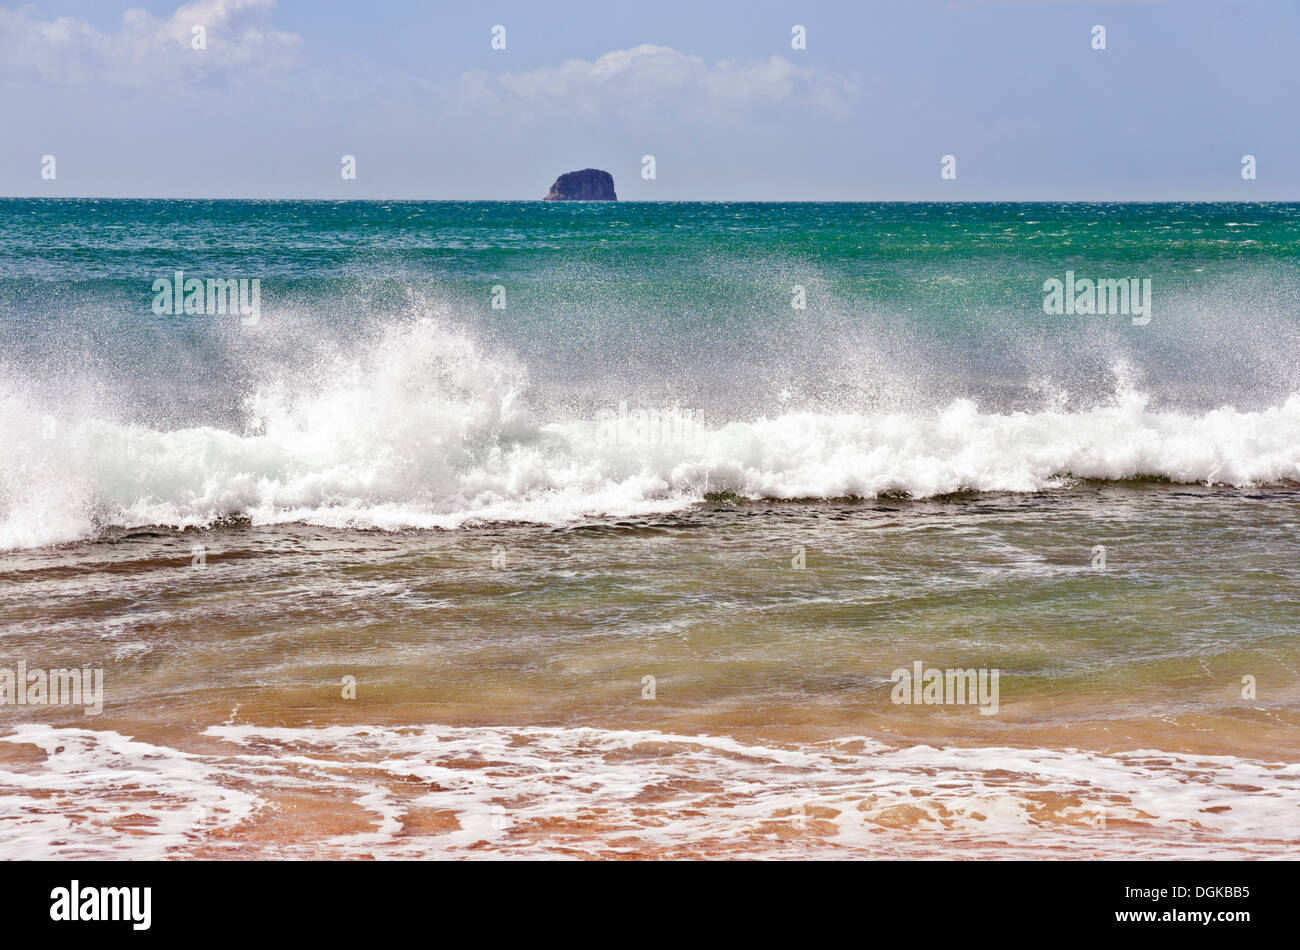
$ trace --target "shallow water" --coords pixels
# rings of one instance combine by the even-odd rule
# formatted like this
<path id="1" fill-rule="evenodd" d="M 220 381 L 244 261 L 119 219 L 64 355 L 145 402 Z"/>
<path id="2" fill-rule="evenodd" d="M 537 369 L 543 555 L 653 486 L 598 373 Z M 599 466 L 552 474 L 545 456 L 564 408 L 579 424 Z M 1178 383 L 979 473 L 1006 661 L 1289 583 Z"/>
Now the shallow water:
<path id="1" fill-rule="evenodd" d="M 8 559 L 1 580 L 6 648 L 36 668 L 104 663 L 106 703 L 99 717 L 54 707 L 0 707 L 12 743 L 0 751 L 6 793 L 0 841 L 8 854 L 415 854 L 714 855 L 1028 853 L 1272 855 L 1294 850 L 1300 797 L 1300 647 L 1294 633 L 1300 557 L 1294 493 L 1090 484 L 1042 495 L 973 495 L 927 502 L 762 504 L 715 500 L 670 516 L 556 528 L 513 526 L 445 532 L 351 532 L 302 526 L 142 532 Z M 926 667 L 1000 670 L 997 715 L 981 715 L 979 705 L 896 705 L 890 673 L 920 660 Z M 1256 677 L 1256 698 L 1243 700 L 1243 675 Z M 1094 545 L 1106 545 L 1106 568 L 1093 566 Z M 343 676 L 356 677 L 355 699 L 344 699 Z"/>

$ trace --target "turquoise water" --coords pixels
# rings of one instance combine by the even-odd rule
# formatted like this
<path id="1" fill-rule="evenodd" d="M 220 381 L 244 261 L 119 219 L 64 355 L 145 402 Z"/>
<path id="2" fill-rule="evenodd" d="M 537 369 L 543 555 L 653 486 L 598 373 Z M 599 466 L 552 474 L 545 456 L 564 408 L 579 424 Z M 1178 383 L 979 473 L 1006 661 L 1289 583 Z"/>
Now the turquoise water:
<path id="1" fill-rule="evenodd" d="M 149 393 L 171 390 L 171 426 L 201 421 L 239 424 L 237 404 L 266 363 L 332 342 L 349 349 L 381 326 L 435 309 L 478 334 L 491 354 L 516 356 L 529 369 L 529 399 L 555 416 L 612 400 L 677 401 L 728 419 L 791 409 L 929 408 L 966 395 L 988 407 L 1036 407 L 1049 394 L 1096 402 L 1114 394 L 1116 365 L 1126 365 L 1159 407 L 1205 410 L 1226 404 L 1258 410 L 1295 392 L 1300 206 L 1233 204 L 732 204 L 260 202 L 6 200 L 0 203 L 0 337 L 9 371 L 75 384 L 73 377 L 108 379 L 126 395 L 122 411 L 157 418 Z M 151 283 L 178 270 L 204 278 L 261 278 L 266 327 L 241 335 L 229 321 L 153 315 Z M 1150 277 L 1154 287 L 1152 323 L 1139 328 L 1120 317 L 1044 316 L 1042 284 L 1071 270 L 1096 278 Z M 795 285 L 805 288 L 807 310 L 791 309 Z M 505 310 L 492 310 L 492 286 L 505 288 Z"/>

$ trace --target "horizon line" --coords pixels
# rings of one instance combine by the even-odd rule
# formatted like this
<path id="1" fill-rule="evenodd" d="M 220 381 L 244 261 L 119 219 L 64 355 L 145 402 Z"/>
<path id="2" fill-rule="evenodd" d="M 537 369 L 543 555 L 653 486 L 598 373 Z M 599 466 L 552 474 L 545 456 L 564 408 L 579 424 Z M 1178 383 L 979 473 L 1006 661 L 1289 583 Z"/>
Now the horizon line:
<path id="1" fill-rule="evenodd" d="M 812 199 L 800 198 L 644 199 L 588 200 L 581 199 L 549 200 L 542 198 L 430 198 L 384 197 L 349 198 L 327 197 L 248 197 L 60 195 L 0 195 L 0 201 L 16 200 L 119 201 L 302 202 L 358 203 L 363 202 L 446 203 L 531 203 L 551 205 L 702 204 L 1063 204 L 1078 203 L 1101 204 L 1300 204 L 1300 197 L 1259 199 L 1231 198 L 1149 198 L 1127 199 L 1103 198 L 1038 198 L 1028 199 L 1006 198 L 884 198 L 880 199 L 862 198 Z"/>

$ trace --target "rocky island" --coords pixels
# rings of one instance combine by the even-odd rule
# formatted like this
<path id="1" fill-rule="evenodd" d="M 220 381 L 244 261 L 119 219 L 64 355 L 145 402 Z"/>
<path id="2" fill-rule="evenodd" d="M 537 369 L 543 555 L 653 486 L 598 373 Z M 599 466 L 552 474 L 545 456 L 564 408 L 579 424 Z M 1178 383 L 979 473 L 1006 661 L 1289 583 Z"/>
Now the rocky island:
<path id="1" fill-rule="evenodd" d="M 604 201 L 617 201 L 612 175 L 605 171 L 589 168 L 562 174 L 556 179 L 544 200 L 551 201 L 581 200 Z"/>

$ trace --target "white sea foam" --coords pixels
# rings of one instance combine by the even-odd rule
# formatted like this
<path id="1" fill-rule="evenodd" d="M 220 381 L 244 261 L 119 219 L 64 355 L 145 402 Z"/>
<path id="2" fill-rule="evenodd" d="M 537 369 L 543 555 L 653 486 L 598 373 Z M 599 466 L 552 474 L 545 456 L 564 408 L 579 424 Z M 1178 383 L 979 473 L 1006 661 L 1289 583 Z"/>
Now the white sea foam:
<path id="1" fill-rule="evenodd" d="M 552 856 L 642 854 L 706 856 L 942 856 L 974 848 L 984 857 L 1068 854 L 1073 857 L 1168 857 L 1287 856 L 1299 843 L 1292 818 L 1300 801 L 1300 767 L 1223 756 L 1191 756 L 1146 750 L 1109 754 L 1069 749 L 889 747 L 862 737 L 798 746 L 747 743 L 726 737 L 591 728 L 389 727 L 266 728 L 247 725 L 213 726 L 205 734 L 230 745 L 229 750 L 195 755 L 106 732 L 26 724 L 2 740 L 41 749 L 43 760 L 0 767 L 0 852 L 11 858 L 102 856 L 151 857 L 232 851 L 245 856 Z M 300 826 L 260 836 L 255 825 L 287 797 L 299 804 Z M 325 811 L 301 812 L 304 796 L 317 796 Z M 328 814 L 346 819 L 331 829 Z"/>
<path id="2" fill-rule="evenodd" d="M 609 444 L 593 422 L 534 419 L 522 406 L 527 374 L 508 361 L 489 358 L 469 338 L 433 320 L 395 327 L 358 357 L 321 368 L 313 379 L 269 380 L 248 399 L 249 429 L 242 434 L 209 427 L 161 430 L 34 403 L 15 380 L 0 380 L 0 549 L 24 548 L 84 538 L 103 526 L 202 526 L 235 515 L 260 523 L 293 522 L 382 528 L 452 528 L 487 520 L 559 523 L 586 517 L 620 517 L 663 512 L 691 505 L 709 491 L 775 499 L 865 497 L 898 491 L 921 497 L 960 491 L 1040 491 L 1062 485 L 1068 477 L 1098 479 L 1149 477 L 1240 486 L 1294 482 L 1300 477 L 1300 393 L 1259 412 L 1223 408 L 1200 415 L 1151 410 L 1144 394 L 1126 386 L 1106 405 L 1074 410 L 1052 403 L 1040 412 L 998 413 L 961 399 L 940 410 L 909 412 L 790 412 L 706 426 L 682 445 Z"/>

